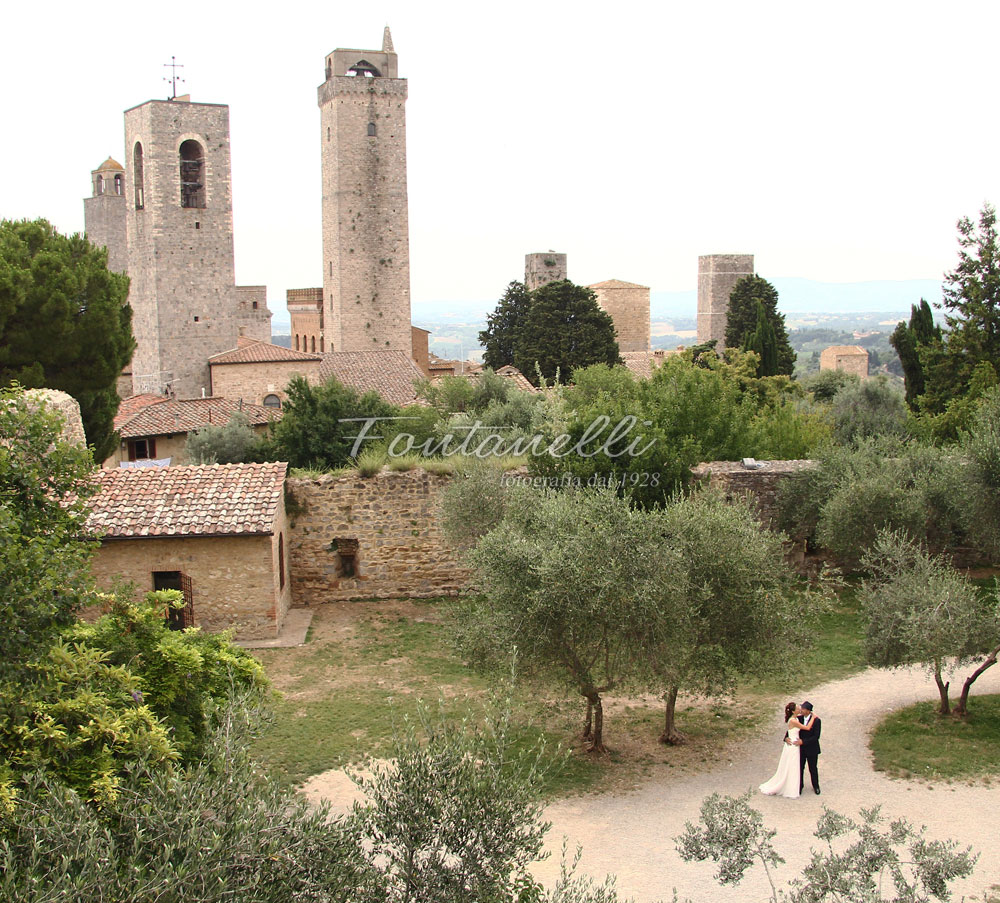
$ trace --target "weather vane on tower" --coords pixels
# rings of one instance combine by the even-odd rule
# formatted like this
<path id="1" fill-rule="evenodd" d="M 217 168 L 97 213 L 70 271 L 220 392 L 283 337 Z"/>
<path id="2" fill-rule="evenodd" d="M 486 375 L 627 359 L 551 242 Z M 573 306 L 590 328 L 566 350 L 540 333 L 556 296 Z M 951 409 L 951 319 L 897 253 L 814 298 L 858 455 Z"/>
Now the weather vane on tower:
<path id="1" fill-rule="evenodd" d="M 183 83 L 185 79 L 179 77 L 176 72 L 176 68 L 184 68 L 183 64 L 176 64 L 176 57 L 172 55 L 170 64 L 162 64 L 166 68 L 171 68 L 172 72 L 171 76 L 162 78 L 171 84 L 172 91 L 171 96 L 167 99 L 172 100 L 177 98 L 176 87 L 178 81 Z"/>

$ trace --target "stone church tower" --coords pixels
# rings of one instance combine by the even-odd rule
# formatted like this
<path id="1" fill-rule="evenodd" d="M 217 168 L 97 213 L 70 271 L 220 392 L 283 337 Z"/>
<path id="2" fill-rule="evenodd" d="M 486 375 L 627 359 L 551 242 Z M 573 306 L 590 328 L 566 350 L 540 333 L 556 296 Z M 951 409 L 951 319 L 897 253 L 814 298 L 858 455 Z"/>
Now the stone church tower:
<path id="1" fill-rule="evenodd" d="M 189 102 L 186 96 L 167 101 L 152 100 L 125 111 L 126 152 L 130 169 L 125 180 L 126 233 L 133 326 L 137 348 L 131 365 L 135 392 L 172 392 L 181 397 L 196 397 L 210 392 L 209 357 L 235 347 L 241 331 L 270 340 L 269 314 L 261 289 L 238 291 L 235 283 L 228 105 Z"/>
<path id="2" fill-rule="evenodd" d="M 125 272 L 127 268 L 125 186 L 125 167 L 109 156 L 92 174 L 92 196 L 84 199 L 85 232 L 93 245 L 108 248 L 108 269 L 114 272 Z"/>
<path id="3" fill-rule="evenodd" d="M 402 350 L 411 355 L 410 295 L 405 124 L 406 80 L 398 77 L 397 57 L 387 26 L 381 50 L 336 49 L 326 57 L 326 81 L 317 89 L 321 117 L 323 250 L 323 346 L 326 351 L 369 351 Z"/>

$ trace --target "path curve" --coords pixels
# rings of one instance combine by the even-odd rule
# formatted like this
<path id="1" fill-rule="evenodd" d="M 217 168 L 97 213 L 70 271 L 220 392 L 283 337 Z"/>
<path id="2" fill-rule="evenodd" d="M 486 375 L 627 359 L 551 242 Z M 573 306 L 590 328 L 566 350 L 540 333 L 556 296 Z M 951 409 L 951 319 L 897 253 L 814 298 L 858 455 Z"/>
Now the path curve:
<path id="1" fill-rule="evenodd" d="M 953 884 L 956 899 L 983 899 L 985 891 L 1000 880 L 1000 785 L 929 784 L 888 778 L 872 769 L 867 743 L 870 732 L 887 712 L 936 697 L 936 688 L 924 669 L 916 668 L 890 672 L 872 670 L 811 689 L 806 695 L 823 721 L 822 750 L 819 762 L 822 796 L 812 794 L 807 776 L 805 794 L 796 801 L 755 794 L 752 804 L 763 813 L 766 825 L 778 829 L 774 844 L 787 863 L 776 872 L 779 888 L 810 860 L 810 846 L 819 846 L 812 834 L 823 805 L 847 815 L 856 815 L 859 809 L 881 803 L 883 813 L 927 826 L 930 838 L 953 839 L 981 853 L 973 878 Z M 553 824 L 546 843 L 551 855 L 532 870 L 548 886 L 558 877 L 560 849 L 565 836 L 571 852 L 578 844 L 584 848 L 578 871 L 601 880 L 607 873 L 616 874 L 619 893 L 640 903 L 670 900 L 675 887 L 680 898 L 702 903 L 767 901 L 770 890 L 759 868 L 752 870 L 738 887 L 723 887 L 714 882 L 712 863 L 684 863 L 676 852 L 673 838 L 683 831 L 685 822 L 697 820 L 702 799 L 713 792 L 737 795 L 765 781 L 773 773 L 781 749 L 782 713 L 776 711 L 771 734 L 733 749 L 730 756 L 697 775 L 677 775 L 659 768 L 634 791 L 577 796 L 549 805 L 543 816 Z M 338 809 L 347 810 L 355 797 L 355 789 L 340 769 L 313 777 L 302 789 L 311 799 L 327 799 Z M 1000 693 L 1000 665 L 978 679 L 973 693 Z"/>

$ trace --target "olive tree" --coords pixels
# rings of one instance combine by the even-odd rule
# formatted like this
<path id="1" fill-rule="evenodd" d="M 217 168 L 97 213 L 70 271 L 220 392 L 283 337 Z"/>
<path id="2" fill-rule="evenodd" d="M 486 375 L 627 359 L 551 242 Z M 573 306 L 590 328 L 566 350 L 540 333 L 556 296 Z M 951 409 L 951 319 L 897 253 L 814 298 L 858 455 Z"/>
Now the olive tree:
<path id="1" fill-rule="evenodd" d="M 887 530 L 881 532 L 862 562 L 871 577 L 863 583 L 859 596 L 866 622 L 865 652 L 870 665 L 891 668 L 923 663 L 931 670 L 939 693 L 939 713 L 946 716 L 951 710 L 949 695 L 950 682 L 944 679 L 944 672 L 985 656 L 981 664 L 965 681 L 954 714 L 965 715 L 971 686 L 980 675 L 995 663 L 1000 652 L 1000 594 L 988 599 L 965 577 L 955 571 L 946 559 L 930 555 L 922 546 L 899 533 Z"/>
<path id="2" fill-rule="evenodd" d="M 632 683 L 652 687 L 649 652 L 650 631 L 658 631 L 660 644 L 666 646 L 666 634 L 681 618 L 687 580 L 680 554 L 660 539 L 649 513 L 639 511 L 611 490 L 562 492 L 525 490 L 511 493 L 498 526 L 481 537 L 469 556 L 476 571 L 479 596 L 462 609 L 462 643 L 473 659 L 481 663 L 502 660 L 514 649 L 523 664 L 554 673 L 576 690 L 588 703 L 584 734 L 595 753 L 604 751 L 602 694 Z"/>
<path id="3" fill-rule="evenodd" d="M 662 742 L 674 744 L 685 739 L 675 726 L 675 704 L 680 689 L 711 695 L 730 691 L 738 676 L 772 672 L 784 665 L 800 633 L 800 598 L 793 590 L 790 570 L 784 562 L 781 535 L 762 528 L 748 499 L 727 500 L 720 492 L 699 491 L 686 498 L 677 498 L 650 519 L 662 538 L 662 543 L 680 554 L 686 579 L 680 584 L 685 596 L 679 619 L 669 630 L 650 633 L 662 646 L 651 650 L 655 669 L 665 685 L 666 712 Z"/>
<path id="4" fill-rule="evenodd" d="M 772 903 L 840 903 L 846 901 L 925 903 L 950 900 L 949 882 L 972 875 L 977 858 L 969 847 L 962 849 L 953 841 L 931 841 L 905 818 L 888 821 L 877 806 L 861 810 L 858 821 L 825 808 L 813 835 L 824 844 L 784 892 L 777 889 L 770 869 L 785 862 L 771 842 L 778 831 L 764 827 L 762 814 L 749 805 L 750 791 L 738 798 L 713 794 L 703 800 L 698 824 L 687 823 L 683 834 L 675 838 L 678 852 L 685 861 L 712 861 L 719 864 L 715 877 L 720 884 L 737 886 L 751 867 L 758 863 L 763 867 L 770 886 Z"/>

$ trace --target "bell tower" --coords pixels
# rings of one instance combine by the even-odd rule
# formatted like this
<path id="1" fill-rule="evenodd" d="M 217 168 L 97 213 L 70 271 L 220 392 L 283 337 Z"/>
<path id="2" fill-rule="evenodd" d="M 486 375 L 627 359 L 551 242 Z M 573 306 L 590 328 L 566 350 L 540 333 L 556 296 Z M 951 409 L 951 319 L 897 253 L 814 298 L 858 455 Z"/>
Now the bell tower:
<path id="1" fill-rule="evenodd" d="M 317 88 L 321 117 L 323 253 L 323 343 L 328 351 L 373 351 L 400 350 L 412 354 L 410 298 L 405 122 L 406 80 L 398 77 L 397 55 L 387 26 L 380 51 L 337 48 L 325 58 L 325 82 Z"/>

